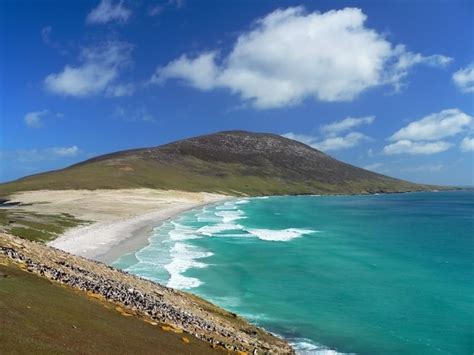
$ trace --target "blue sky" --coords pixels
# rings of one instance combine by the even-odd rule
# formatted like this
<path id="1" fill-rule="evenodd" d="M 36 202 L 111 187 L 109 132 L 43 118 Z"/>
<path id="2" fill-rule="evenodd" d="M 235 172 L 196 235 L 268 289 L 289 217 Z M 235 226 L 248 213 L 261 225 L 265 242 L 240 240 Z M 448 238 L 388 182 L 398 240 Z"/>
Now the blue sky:
<path id="1" fill-rule="evenodd" d="M 305 142 L 343 161 L 389 175 L 418 182 L 458 185 L 473 185 L 474 123 L 473 97 L 474 87 L 474 3 L 470 1 L 203 1 L 181 0 L 159 1 L 22 1 L 5 0 L 0 2 L 1 45 L 0 76 L 0 182 L 68 165 L 99 154 L 125 149 L 160 145 L 174 140 L 222 130 L 237 129 L 276 133 Z"/>

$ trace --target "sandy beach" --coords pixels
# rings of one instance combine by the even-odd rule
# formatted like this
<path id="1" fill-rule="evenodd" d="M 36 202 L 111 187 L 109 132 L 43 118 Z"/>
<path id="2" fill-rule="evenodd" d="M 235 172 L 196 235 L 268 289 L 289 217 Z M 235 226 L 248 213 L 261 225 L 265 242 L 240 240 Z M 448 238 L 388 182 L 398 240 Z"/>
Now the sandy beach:
<path id="1" fill-rule="evenodd" d="M 103 262 L 110 263 L 122 255 L 137 250 L 146 245 L 153 227 L 160 225 L 164 221 L 186 211 L 230 198 L 229 196 L 207 193 L 197 193 L 148 189 L 123 189 L 119 190 L 66 190 L 54 191 L 46 190 L 22 192 L 11 196 L 11 201 L 22 203 L 22 209 L 38 213 L 49 214 L 68 213 L 80 219 L 90 221 L 87 225 L 71 229 L 56 239 L 48 243 L 49 245 L 76 255 Z"/>

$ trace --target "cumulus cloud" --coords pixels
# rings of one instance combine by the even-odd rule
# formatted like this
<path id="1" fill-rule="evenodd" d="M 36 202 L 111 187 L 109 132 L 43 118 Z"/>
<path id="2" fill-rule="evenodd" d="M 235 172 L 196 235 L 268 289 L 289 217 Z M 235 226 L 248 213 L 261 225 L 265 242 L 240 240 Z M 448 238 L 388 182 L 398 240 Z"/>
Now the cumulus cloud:
<path id="1" fill-rule="evenodd" d="M 473 117 L 457 109 L 448 109 L 440 112 L 431 114 L 417 121 L 412 122 L 395 133 L 389 138 L 391 141 L 404 140 L 412 140 L 416 141 L 423 140 L 436 140 L 452 136 L 462 132 L 471 126 L 473 121 Z"/>
<path id="2" fill-rule="evenodd" d="M 474 92 L 474 61 L 470 65 L 457 71 L 453 74 L 452 78 L 455 84 L 459 89 L 462 92 L 466 93 L 470 93 Z"/>
<path id="3" fill-rule="evenodd" d="M 32 128 L 38 128 L 42 126 L 43 125 L 42 118 L 47 115 L 49 111 L 47 110 L 44 110 L 40 111 L 36 111 L 27 113 L 24 117 L 24 121 L 26 125 Z"/>
<path id="4" fill-rule="evenodd" d="M 373 116 L 369 116 L 365 117 L 358 118 L 348 117 L 342 120 L 338 121 L 322 126 L 321 129 L 322 133 L 328 135 L 335 135 L 344 131 L 352 129 L 361 125 L 368 125 L 373 123 L 376 117 Z"/>
<path id="5" fill-rule="evenodd" d="M 55 147 L 40 149 L 32 149 L 8 151 L 0 151 L 0 159 L 5 160 L 12 160 L 17 161 L 21 163 L 27 163 L 48 160 L 54 160 L 67 158 L 71 158 L 76 156 L 80 153 L 80 149 L 75 145 L 68 147 Z"/>
<path id="6" fill-rule="evenodd" d="M 115 3 L 111 0 L 101 0 L 98 6 L 91 11 L 87 16 L 86 23 L 91 24 L 105 24 L 109 22 L 115 21 L 121 23 L 126 23 L 130 17 L 132 13 L 131 9 L 124 8 L 122 0 Z"/>
<path id="7" fill-rule="evenodd" d="M 352 8 L 329 11 L 325 13 L 313 12 L 307 13 L 303 7 L 292 7 L 285 9 L 279 9 L 256 21 L 251 29 L 239 36 L 227 56 L 220 56 L 218 51 L 210 51 L 194 56 L 184 55 L 162 67 L 158 67 L 151 79 L 151 83 L 162 83 L 170 79 L 178 79 L 193 87 L 202 90 L 210 90 L 218 88 L 226 88 L 259 109 L 275 108 L 297 104 L 308 98 L 314 98 L 323 101 L 350 101 L 368 89 L 388 84 L 400 87 L 410 68 L 417 64 L 426 64 L 432 66 L 444 66 L 452 59 L 441 55 L 425 56 L 407 51 L 403 45 L 394 46 L 381 34 L 365 26 L 366 16 L 360 9 Z"/>
<path id="8" fill-rule="evenodd" d="M 428 155 L 442 152 L 448 150 L 452 145 L 451 143 L 443 141 L 429 142 L 416 142 L 409 140 L 400 140 L 388 145 L 383 148 L 383 153 L 387 155 L 403 154 L 420 155 Z"/>
<path id="9" fill-rule="evenodd" d="M 118 79 L 123 69 L 130 65 L 131 61 L 131 52 L 133 48 L 130 44 L 123 42 L 111 41 L 98 46 L 83 48 L 80 54 L 79 60 L 81 64 L 77 66 L 72 66 L 66 65 L 61 72 L 48 75 L 44 81 L 44 85 L 47 90 L 54 93 L 70 96 L 81 97 L 100 94 L 104 94 L 107 96 L 119 96 L 130 95 L 133 91 L 133 85 L 118 83 Z"/>
<path id="10" fill-rule="evenodd" d="M 470 152 L 474 151 L 474 138 L 465 137 L 461 142 L 460 147 L 461 151 L 466 152 Z"/>

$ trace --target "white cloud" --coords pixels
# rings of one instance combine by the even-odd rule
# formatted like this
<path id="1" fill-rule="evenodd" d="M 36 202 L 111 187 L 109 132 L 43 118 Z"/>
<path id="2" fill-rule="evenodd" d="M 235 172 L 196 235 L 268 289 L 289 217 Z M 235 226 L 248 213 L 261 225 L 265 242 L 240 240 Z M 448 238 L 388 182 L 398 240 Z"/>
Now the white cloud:
<path id="1" fill-rule="evenodd" d="M 362 142 L 371 140 L 371 138 L 359 132 L 351 132 L 344 136 L 330 137 L 320 140 L 318 137 L 306 135 L 296 134 L 292 132 L 281 135 L 287 138 L 299 141 L 323 152 L 328 151 L 334 151 L 351 148 L 357 146 Z"/>
<path id="2" fill-rule="evenodd" d="M 460 147 L 461 151 L 466 152 L 470 152 L 474 151 L 474 138 L 465 137 L 461 142 Z"/>
<path id="3" fill-rule="evenodd" d="M 184 0 L 170 0 L 165 3 L 157 4 L 153 5 L 148 8 L 148 15 L 153 17 L 159 15 L 168 8 L 172 7 L 173 8 L 179 9 L 183 7 L 184 5 Z"/>
<path id="4" fill-rule="evenodd" d="M 359 132 L 351 132 L 344 136 L 330 137 L 318 142 L 315 142 L 312 146 L 317 149 L 324 151 L 334 151 L 351 148 L 356 146 L 365 141 L 370 141 L 371 138 Z"/>
<path id="5" fill-rule="evenodd" d="M 424 140 L 436 140 L 455 135 L 462 132 L 470 126 L 473 121 L 473 117 L 457 109 L 448 109 L 440 112 L 431 114 L 417 121 L 412 122 L 395 133 L 389 138 L 391 141 L 404 140 L 411 140 L 415 141 Z"/>
<path id="6" fill-rule="evenodd" d="M 104 24 L 112 21 L 116 21 L 122 23 L 127 22 L 132 13 L 131 9 L 124 8 L 122 0 L 119 1 L 114 4 L 111 0 L 101 0 L 98 6 L 91 11 L 87 16 L 86 23 L 91 24 Z"/>
<path id="7" fill-rule="evenodd" d="M 400 91 L 401 88 L 407 84 L 403 81 L 408 74 L 410 68 L 416 65 L 421 64 L 433 67 L 446 67 L 452 60 L 452 58 L 441 55 L 437 55 L 423 56 L 422 54 L 409 52 L 404 45 L 397 45 L 394 49 L 394 56 L 396 59 L 394 64 L 387 72 L 387 83 L 392 83 L 396 91 Z"/>
<path id="8" fill-rule="evenodd" d="M 53 93 L 77 97 L 81 97 L 99 94 L 104 94 L 108 96 L 119 96 L 130 95 L 133 90 L 133 85 L 117 83 L 121 71 L 131 63 L 130 59 L 132 48 L 130 44 L 122 42 L 112 41 L 100 46 L 94 47 L 83 48 L 80 55 L 80 65 L 75 67 L 67 65 L 61 72 L 48 75 L 44 81 L 45 88 Z"/>
<path id="9" fill-rule="evenodd" d="M 388 145 L 383 148 L 383 153 L 389 155 L 401 154 L 422 155 L 426 155 L 433 154 L 445 151 L 449 149 L 453 144 L 444 141 L 428 142 L 416 142 L 409 140 L 400 140 L 396 142 Z"/>
<path id="10" fill-rule="evenodd" d="M 75 156 L 79 153 L 79 149 L 76 145 L 69 147 L 56 147 L 50 148 L 49 152 L 54 156 L 63 157 L 71 157 Z"/>
<path id="11" fill-rule="evenodd" d="M 38 128 L 42 126 L 43 125 L 42 118 L 48 114 L 50 112 L 47 110 L 44 110 L 40 111 L 36 111 L 27 113 L 24 117 L 24 121 L 26 125 L 32 128 Z"/>
<path id="12" fill-rule="evenodd" d="M 291 132 L 289 132 L 281 135 L 284 137 L 290 139 L 295 140 L 310 146 L 317 142 L 318 138 L 314 136 L 299 134 Z"/>
<path id="13" fill-rule="evenodd" d="M 365 26 L 366 16 L 359 8 L 348 8 L 321 13 L 315 12 L 307 13 L 303 7 L 292 7 L 285 9 L 279 9 L 256 21 L 252 29 L 241 34 L 235 42 L 231 51 L 218 62 L 217 51 L 206 52 L 194 57 L 184 55 L 162 67 L 158 67 L 151 80 L 152 83 L 161 83 L 170 79 L 179 79 L 200 90 L 223 88 L 240 95 L 241 99 L 260 109 L 274 108 L 297 104 L 308 98 L 313 98 L 323 101 L 350 101 L 366 90 L 377 86 L 389 84 L 399 87 L 411 66 L 418 64 L 427 64 L 433 66 L 444 66 L 452 59 L 439 55 L 429 56 L 408 52 L 403 45 L 394 46 L 381 34 Z"/>
<path id="14" fill-rule="evenodd" d="M 344 131 L 346 131 L 361 125 L 368 125 L 373 123 L 376 117 L 373 116 L 369 116 L 365 117 L 357 118 L 348 117 L 345 119 L 328 124 L 321 127 L 322 133 L 328 135 L 334 135 Z"/>
<path id="15" fill-rule="evenodd" d="M 474 61 L 470 65 L 457 71 L 453 74 L 452 78 L 454 82 L 461 92 L 470 93 L 474 92 Z"/>
<path id="16" fill-rule="evenodd" d="M 339 135 L 343 132 L 362 125 L 370 124 L 375 120 L 375 116 L 365 116 L 367 117 L 356 118 L 348 117 L 345 119 L 321 126 L 320 130 L 322 134 L 322 137 L 311 135 L 300 134 L 291 132 L 281 135 L 287 138 L 299 141 L 312 147 L 324 151 L 335 151 L 354 147 L 365 141 L 369 141 L 373 139 L 362 133 L 354 131 L 350 132 L 345 135 Z"/>
<path id="17" fill-rule="evenodd" d="M 12 160 L 17 161 L 21 163 L 27 163 L 40 161 L 47 160 L 54 160 L 67 158 L 71 158 L 76 156 L 80 153 L 80 149 L 76 145 L 68 147 L 54 147 L 42 149 L 28 149 L 24 150 L 4 151 L 0 151 L 0 159 L 5 160 Z"/>
<path id="18" fill-rule="evenodd" d="M 209 90 L 215 88 L 216 84 L 216 79 L 219 74 L 218 69 L 215 65 L 215 59 L 216 53 L 212 52 L 208 52 L 194 59 L 190 59 L 184 55 L 177 59 L 171 62 L 165 67 L 158 70 L 154 73 L 151 79 L 151 83 L 162 83 L 169 78 L 181 78 L 185 80 L 194 87 L 203 90 Z"/>

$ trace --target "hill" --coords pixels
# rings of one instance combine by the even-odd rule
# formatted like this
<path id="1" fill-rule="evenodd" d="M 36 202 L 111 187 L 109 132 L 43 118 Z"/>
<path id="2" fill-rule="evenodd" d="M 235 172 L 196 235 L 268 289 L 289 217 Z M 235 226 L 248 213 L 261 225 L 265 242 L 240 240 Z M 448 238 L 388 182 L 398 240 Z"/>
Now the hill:
<path id="1" fill-rule="evenodd" d="M 6 195 L 14 191 L 48 189 L 109 189 L 142 187 L 191 191 L 204 191 L 243 195 L 312 194 L 343 194 L 411 191 L 429 189 L 430 186 L 415 184 L 375 173 L 341 162 L 305 144 L 273 134 L 247 132 L 243 131 L 227 131 L 182 140 L 161 146 L 123 151 L 101 156 L 58 170 L 31 176 L 0 185 L 0 195 Z"/>

